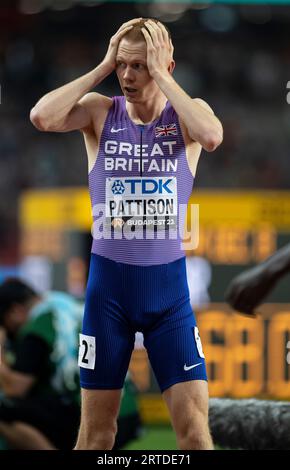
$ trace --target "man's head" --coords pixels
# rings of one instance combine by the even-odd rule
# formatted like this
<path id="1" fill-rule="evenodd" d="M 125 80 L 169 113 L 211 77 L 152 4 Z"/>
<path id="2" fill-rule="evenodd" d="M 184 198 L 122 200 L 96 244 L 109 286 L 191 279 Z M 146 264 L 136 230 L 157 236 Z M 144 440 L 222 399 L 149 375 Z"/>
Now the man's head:
<path id="1" fill-rule="evenodd" d="M 150 33 L 145 24 L 148 19 L 142 19 L 134 25 L 131 30 L 123 36 L 119 44 L 116 60 L 117 65 L 116 70 L 121 88 L 128 101 L 133 102 L 143 102 L 155 97 L 156 93 L 161 92 L 157 84 L 150 75 L 147 66 L 147 46 L 145 38 L 141 29 L 144 28 Z M 175 65 L 172 54 L 168 62 L 168 72 L 172 73 Z M 164 25 L 167 31 L 170 41 L 171 37 L 168 28 Z M 156 23 L 157 20 L 149 18 Z"/>
<path id="2" fill-rule="evenodd" d="M 37 294 L 33 289 L 23 282 L 17 279 L 10 278 L 0 285 L 0 326 L 5 328 L 4 329 L 9 333 L 13 335 L 25 324 L 28 318 L 31 307 L 39 298 Z"/>
<path id="3" fill-rule="evenodd" d="M 124 37 L 131 41 L 135 43 L 141 42 L 145 43 L 145 39 L 143 34 L 141 30 L 144 26 L 146 29 L 146 24 L 145 26 L 146 21 L 150 20 L 156 23 L 161 23 L 159 20 L 157 20 L 153 18 L 142 18 L 139 22 L 133 25 L 132 29 L 129 30 L 129 31 Z M 171 34 L 168 28 L 165 24 L 162 23 L 166 30 L 168 34 L 170 41 L 171 39 Z"/>

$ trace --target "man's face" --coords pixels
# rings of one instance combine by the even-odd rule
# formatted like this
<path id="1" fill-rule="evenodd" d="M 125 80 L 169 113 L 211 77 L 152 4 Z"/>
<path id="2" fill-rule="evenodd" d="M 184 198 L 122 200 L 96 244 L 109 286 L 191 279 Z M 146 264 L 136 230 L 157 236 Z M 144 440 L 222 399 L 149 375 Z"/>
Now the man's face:
<path id="1" fill-rule="evenodd" d="M 137 103 L 147 101 L 150 96 L 154 95 L 158 88 L 157 84 L 149 74 L 146 61 L 147 57 L 147 49 L 146 42 L 142 41 L 135 43 L 125 38 L 123 38 L 120 42 L 116 58 L 116 71 L 122 91 L 125 96 L 127 101 L 134 103 Z"/>
<path id="2" fill-rule="evenodd" d="M 20 328 L 25 324 L 28 318 L 28 310 L 26 306 L 24 305 L 15 303 L 5 315 L 3 325 L 6 330 L 8 334 L 12 335 L 12 336 L 17 333 Z"/>

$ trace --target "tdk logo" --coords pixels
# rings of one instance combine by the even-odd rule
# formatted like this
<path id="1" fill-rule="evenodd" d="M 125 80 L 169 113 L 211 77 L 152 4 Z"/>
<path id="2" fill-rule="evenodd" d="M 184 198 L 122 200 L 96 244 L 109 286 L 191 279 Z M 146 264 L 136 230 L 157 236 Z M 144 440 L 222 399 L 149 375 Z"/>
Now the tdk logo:
<path id="1" fill-rule="evenodd" d="M 112 190 L 113 194 L 123 194 L 125 190 L 125 188 L 121 180 L 116 180 L 112 185 Z"/>
<path id="2" fill-rule="evenodd" d="M 130 185 L 130 190 L 131 194 L 135 194 L 141 190 L 141 194 L 151 194 L 156 193 L 160 194 L 167 193 L 172 194 L 172 190 L 168 186 L 172 180 L 172 178 L 170 178 L 165 181 L 161 178 L 149 179 L 125 179 L 124 183 Z"/>

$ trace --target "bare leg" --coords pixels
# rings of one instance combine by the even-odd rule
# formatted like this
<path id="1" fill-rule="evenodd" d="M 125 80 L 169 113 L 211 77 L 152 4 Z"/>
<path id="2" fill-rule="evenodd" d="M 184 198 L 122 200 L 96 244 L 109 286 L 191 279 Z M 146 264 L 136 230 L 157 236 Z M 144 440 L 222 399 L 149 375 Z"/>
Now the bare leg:
<path id="1" fill-rule="evenodd" d="M 14 422 L 10 423 L 0 422 L 0 433 L 7 441 L 9 445 L 15 449 L 22 450 L 56 450 L 52 443 L 36 428 L 28 424 L 21 422 Z"/>
<path id="2" fill-rule="evenodd" d="M 208 389 L 207 382 L 202 380 L 195 380 L 193 381 L 183 382 L 175 384 L 164 392 L 163 396 L 167 404 L 170 414 L 173 427 L 176 433 L 177 441 L 178 445 L 181 450 L 213 450 L 213 445 L 208 426 Z"/>
<path id="3" fill-rule="evenodd" d="M 82 389 L 82 402 L 81 423 L 77 442 L 75 450 L 109 450 L 113 447 L 117 430 L 117 419 L 120 405 L 121 395 L 121 390 L 92 390 Z"/>

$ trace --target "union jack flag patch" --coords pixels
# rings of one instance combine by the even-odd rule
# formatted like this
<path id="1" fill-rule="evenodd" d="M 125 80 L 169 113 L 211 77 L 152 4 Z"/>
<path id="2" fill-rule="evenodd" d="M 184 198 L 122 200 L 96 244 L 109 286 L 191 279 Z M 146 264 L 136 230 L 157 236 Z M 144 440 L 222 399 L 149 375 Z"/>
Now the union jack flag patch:
<path id="1" fill-rule="evenodd" d="M 175 123 L 172 124 L 164 125 L 156 127 L 155 128 L 155 136 L 157 137 L 161 137 L 173 135 L 177 135 L 177 127 Z"/>

